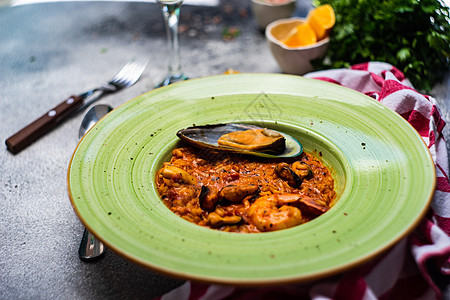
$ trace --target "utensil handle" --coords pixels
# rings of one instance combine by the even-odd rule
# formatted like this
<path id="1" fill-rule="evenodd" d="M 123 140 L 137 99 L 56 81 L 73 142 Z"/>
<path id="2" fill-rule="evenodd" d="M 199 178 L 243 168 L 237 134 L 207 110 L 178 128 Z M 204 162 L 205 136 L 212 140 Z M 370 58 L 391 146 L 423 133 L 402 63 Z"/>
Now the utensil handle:
<path id="1" fill-rule="evenodd" d="M 83 104 L 84 98 L 82 97 L 73 95 L 49 111 L 45 114 L 10 137 L 5 142 L 8 150 L 14 154 L 18 153 L 39 138 L 54 128 L 70 114 Z"/>

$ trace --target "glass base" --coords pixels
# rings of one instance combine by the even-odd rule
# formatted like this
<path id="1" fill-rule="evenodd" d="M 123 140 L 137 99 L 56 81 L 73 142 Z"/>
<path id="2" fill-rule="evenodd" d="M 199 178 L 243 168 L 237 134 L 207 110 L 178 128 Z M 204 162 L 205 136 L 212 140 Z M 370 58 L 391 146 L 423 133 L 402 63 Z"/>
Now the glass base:
<path id="1" fill-rule="evenodd" d="M 170 75 L 165 78 L 165 79 L 155 86 L 156 88 L 169 85 L 176 82 L 183 81 L 188 79 L 188 77 L 183 74 L 177 76 Z"/>

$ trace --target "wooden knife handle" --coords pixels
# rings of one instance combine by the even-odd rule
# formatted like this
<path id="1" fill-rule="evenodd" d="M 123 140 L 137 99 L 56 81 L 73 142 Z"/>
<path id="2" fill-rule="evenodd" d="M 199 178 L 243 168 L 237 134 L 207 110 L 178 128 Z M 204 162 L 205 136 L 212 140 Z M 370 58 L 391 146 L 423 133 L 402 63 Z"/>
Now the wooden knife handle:
<path id="1" fill-rule="evenodd" d="M 39 138 L 54 128 L 70 114 L 83 104 L 84 98 L 79 96 L 74 95 L 65 100 L 42 116 L 19 131 L 10 137 L 5 142 L 8 150 L 14 154 L 18 153 Z"/>

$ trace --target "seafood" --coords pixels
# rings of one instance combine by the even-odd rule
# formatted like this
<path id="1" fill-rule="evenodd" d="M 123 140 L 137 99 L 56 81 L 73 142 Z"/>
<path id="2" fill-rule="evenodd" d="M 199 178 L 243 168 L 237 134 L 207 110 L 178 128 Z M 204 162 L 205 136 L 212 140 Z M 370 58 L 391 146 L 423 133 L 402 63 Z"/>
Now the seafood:
<path id="1" fill-rule="evenodd" d="M 264 128 L 265 129 L 250 129 L 243 131 L 234 131 L 223 135 L 218 139 L 217 143 L 222 146 L 261 152 L 270 151 L 277 153 L 282 152 L 285 147 L 285 139 L 282 134 L 275 131 Z"/>
<path id="2" fill-rule="evenodd" d="M 226 200 L 237 203 L 242 202 L 242 200 L 248 196 L 253 195 L 257 193 L 259 189 L 257 185 L 253 184 L 249 184 L 245 185 L 228 185 L 221 189 L 219 193 L 219 197 L 225 200 Z"/>
<path id="3" fill-rule="evenodd" d="M 214 210 L 216 205 L 219 200 L 224 200 L 236 203 L 242 202 L 246 197 L 252 195 L 256 194 L 259 190 L 258 186 L 253 184 L 246 185 L 228 185 L 222 188 L 219 192 L 213 187 L 202 186 L 199 198 L 200 207 L 205 210 L 210 211 Z"/>
<path id="4" fill-rule="evenodd" d="M 289 205 L 293 205 L 299 207 L 303 211 L 313 214 L 317 216 L 327 211 L 328 207 L 319 203 L 321 199 L 314 199 L 313 197 L 307 196 L 301 194 L 293 193 L 282 193 L 278 194 L 274 194 L 270 196 L 270 201 L 275 201 L 278 205 L 282 204 Z"/>
<path id="5" fill-rule="evenodd" d="M 218 194 L 218 190 L 214 187 L 208 187 L 204 185 L 201 187 L 201 191 L 199 197 L 199 204 L 202 209 L 207 211 L 210 212 L 214 210 L 217 203 L 219 199 Z"/>
<path id="6" fill-rule="evenodd" d="M 217 230 L 234 232 L 253 233 L 285 229 L 308 222 L 328 211 L 334 203 L 335 198 L 334 183 L 330 170 L 315 156 L 305 152 L 296 157 L 287 159 L 272 159 L 231 154 L 214 156 L 210 156 L 201 149 L 189 147 L 181 147 L 173 150 L 171 161 L 165 162 L 156 175 L 155 182 L 163 203 L 173 212 L 187 221 Z"/>
<path id="7" fill-rule="evenodd" d="M 242 217 L 236 215 L 228 216 L 220 216 L 217 212 L 213 212 L 208 215 L 207 220 L 207 224 L 211 226 L 212 227 L 219 227 L 225 225 L 233 225 L 238 223 L 242 221 Z"/>
<path id="8" fill-rule="evenodd" d="M 292 164 L 292 170 L 301 178 L 299 179 L 307 178 L 313 176 L 313 173 L 309 165 L 304 162 L 298 161 L 297 161 Z"/>
<path id="9" fill-rule="evenodd" d="M 260 197 L 252 204 L 247 212 L 248 216 L 256 227 L 261 231 L 272 231 L 284 229 L 299 225 L 303 222 L 301 211 L 296 207 L 287 205 L 292 202 L 290 198 L 285 199 L 277 194 L 272 194 L 272 195 Z M 298 200 L 298 195 L 295 200 Z"/>
<path id="10" fill-rule="evenodd" d="M 281 178 L 287 181 L 290 185 L 294 187 L 298 187 L 301 185 L 302 181 L 300 177 L 293 171 L 287 163 L 282 162 L 282 163 L 277 164 L 275 168 L 275 173 Z"/>
<path id="11" fill-rule="evenodd" d="M 163 169 L 161 173 L 164 178 L 169 179 L 175 182 L 179 182 L 180 181 L 189 184 L 193 185 L 197 183 L 197 180 L 188 173 L 182 169 L 174 166 L 168 166 Z"/>
<path id="12" fill-rule="evenodd" d="M 190 127 L 177 131 L 177 137 L 195 147 L 206 149 L 258 156 L 275 158 L 278 157 L 294 157 L 300 155 L 303 150 L 302 145 L 292 137 L 284 133 L 248 124 L 226 123 L 228 124 L 214 124 Z"/>

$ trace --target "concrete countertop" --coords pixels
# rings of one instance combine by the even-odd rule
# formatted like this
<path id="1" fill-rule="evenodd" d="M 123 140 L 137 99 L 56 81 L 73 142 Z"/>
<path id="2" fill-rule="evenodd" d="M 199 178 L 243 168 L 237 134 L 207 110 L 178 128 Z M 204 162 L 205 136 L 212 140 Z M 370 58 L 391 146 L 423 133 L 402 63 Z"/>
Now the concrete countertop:
<path id="1" fill-rule="evenodd" d="M 83 92 L 109 79 L 131 58 L 137 56 L 150 56 L 150 63 L 140 80 L 135 86 L 104 98 L 98 103 L 108 103 L 115 107 L 150 90 L 167 72 L 167 56 L 164 26 L 159 5 L 145 3 L 98 2 L 63 2 L 0 8 L 0 140 L 4 141 L 11 135 L 71 95 Z M 79 260 L 77 253 L 83 227 L 72 209 L 67 193 L 66 173 L 71 156 L 78 142 L 78 130 L 83 114 L 79 113 L 17 155 L 10 154 L 5 147 L 0 150 L 0 204 L 1 259 L 0 299 L 118 299 L 125 298 L 148 299 L 160 295 L 181 284 L 182 280 L 168 278 L 136 265 L 109 251 L 102 259 L 90 264 Z M 249 1 L 222 1 L 219 7 L 184 6 L 181 15 L 181 54 L 183 69 L 192 78 L 224 73 L 228 68 L 251 73 L 280 73 L 279 69 L 267 46 L 263 35 L 250 16 Z M 449 77 L 435 89 L 445 119 L 449 120 Z M 240 36 L 231 40 L 223 40 L 222 29 L 228 25 L 240 29 Z"/>
<path id="2" fill-rule="evenodd" d="M 132 56 L 150 57 L 150 63 L 140 80 L 132 87 L 102 99 L 97 103 L 108 103 L 115 107 L 150 90 L 166 75 L 168 62 L 165 29 L 159 5 L 150 3 L 92 2 L 63 2 L 0 8 L 0 109 L 1 127 L 0 140 L 4 141 L 11 135 L 71 95 L 85 91 L 109 80 Z M 78 130 L 84 113 L 79 113 L 17 155 L 10 154 L 5 147 L 0 151 L 0 169 L 1 177 L 0 200 L 1 204 L 0 225 L 3 241 L 0 245 L 1 252 L 0 299 L 7 299 L 121 299 L 125 298 L 150 299 L 180 285 L 183 281 L 162 276 L 130 262 L 110 251 L 99 261 L 90 264 L 80 261 L 77 254 L 83 227 L 72 209 L 67 193 L 66 173 L 71 156 L 78 142 Z M 201 7 L 184 5 L 181 16 L 180 40 L 182 64 L 186 74 L 193 78 L 219 74 L 231 68 L 244 72 L 273 73 L 279 70 L 266 45 L 263 35 L 249 18 L 248 1 L 232 1 L 219 7 Z M 222 29 L 226 26 L 238 26 L 242 32 L 236 40 L 223 41 Z"/>

